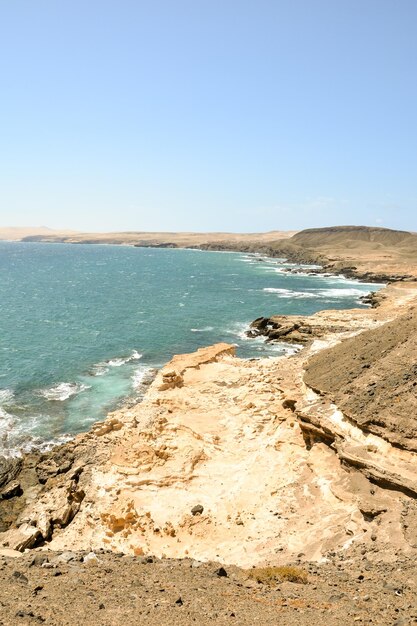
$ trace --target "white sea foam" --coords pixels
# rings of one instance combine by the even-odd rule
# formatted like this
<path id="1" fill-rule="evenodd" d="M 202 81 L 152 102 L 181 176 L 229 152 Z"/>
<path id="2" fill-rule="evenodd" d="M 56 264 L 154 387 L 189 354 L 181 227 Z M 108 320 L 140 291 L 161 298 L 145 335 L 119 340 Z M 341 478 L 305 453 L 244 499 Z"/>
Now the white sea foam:
<path id="1" fill-rule="evenodd" d="M 103 376 L 108 372 L 110 367 L 120 367 L 127 363 L 137 360 L 141 359 L 143 355 L 137 351 L 133 350 L 130 356 L 124 357 L 119 357 L 95 364 L 91 369 L 90 374 L 94 376 Z"/>
<path id="2" fill-rule="evenodd" d="M 141 359 L 143 355 L 139 353 L 135 350 L 134 349 L 132 353 L 130 356 L 126 357 L 121 357 L 113 359 L 110 360 L 105 362 L 104 366 L 115 367 L 119 367 L 125 364 L 135 360 L 139 360 Z M 98 364 L 99 366 L 104 364 Z"/>
<path id="3" fill-rule="evenodd" d="M 211 326 L 206 326 L 208 327 L 198 328 L 190 328 L 191 332 L 197 333 L 204 332 L 209 332 L 213 330 L 215 328 Z"/>
<path id="4" fill-rule="evenodd" d="M 42 436 L 36 434 L 39 424 L 39 417 L 34 417 L 19 425 L 12 415 L 6 424 L 2 419 L 2 415 L 0 412 L 0 455 L 9 458 L 14 458 L 19 457 L 34 450 L 38 450 L 42 452 L 50 451 L 54 446 L 68 442 L 74 437 L 69 434 L 63 434 L 56 437 L 46 439 Z"/>
<path id="5" fill-rule="evenodd" d="M 264 288 L 263 291 L 270 293 L 275 293 L 282 298 L 289 298 L 287 299 L 294 298 L 298 299 L 305 298 L 317 298 L 317 292 L 304 292 L 287 289 L 281 288 Z"/>
<path id="6" fill-rule="evenodd" d="M 275 344 L 280 346 L 286 355 L 290 356 L 295 354 L 299 352 L 303 347 L 303 345 L 301 344 L 297 344 L 277 343 L 279 344 Z"/>
<path id="7" fill-rule="evenodd" d="M 132 377 L 132 386 L 136 391 L 140 390 L 143 386 L 148 384 L 153 378 L 156 371 L 154 368 L 142 366 L 142 367 L 136 369 Z"/>
<path id="8" fill-rule="evenodd" d="M 327 288 L 325 289 L 320 289 L 315 292 L 318 297 L 332 298 L 347 297 L 354 297 L 364 295 L 369 292 L 363 290 L 352 288 L 353 289 L 333 288 Z"/>
<path id="9" fill-rule="evenodd" d="M 0 440 L 3 440 L 4 437 L 12 427 L 14 423 L 14 419 L 13 416 L 0 407 Z"/>
<path id="10" fill-rule="evenodd" d="M 0 404 L 6 403 L 6 404 L 13 400 L 14 396 L 14 392 L 12 390 L 8 389 L 0 389 Z"/>
<path id="11" fill-rule="evenodd" d="M 64 401 L 75 395 L 76 395 L 90 388 L 89 386 L 84 384 L 78 383 L 66 383 L 64 382 L 44 390 L 40 390 L 39 394 L 48 400 L 55 401 Z"/>
<path id="12" fill-rule="evenodd" d="M 92 367 L 91 374 L 94 376 L 102 376 L 106 374 L 109 370 L 109 368 L 103 363 L 98 363 Z"/>
<path id="13" fill-rule="evenodd" d="M 358 297 L 366 294 L 368 291 L 352 288 L 350 289 L 346 288 L 332 288 L 316 289 L 312 291 L 299 291 L 281 288 L 264 288 L 263 292 L 273 293 L 277 294 L 280 298 L 291 299 L 304 299 L 323 298 L 328 299 L 347 298 Z"/>
<path id="14" fill-rule="evenodd" d="M 227 335 L 231 335 L 235 337 L 239 337 L 240 339 L 247 340 L 248 338 L 246 334 L 246 332 L 249 328 L 247 323 L 238 323 L 238 322 L 228 327 L 223 330 L 223 333 Z"/>

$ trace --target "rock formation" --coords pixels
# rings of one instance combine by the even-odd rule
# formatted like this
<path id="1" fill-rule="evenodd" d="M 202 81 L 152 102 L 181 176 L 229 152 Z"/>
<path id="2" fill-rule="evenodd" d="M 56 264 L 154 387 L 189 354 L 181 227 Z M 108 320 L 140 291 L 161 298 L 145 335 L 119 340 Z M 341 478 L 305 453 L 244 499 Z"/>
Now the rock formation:
<path id="1" fill-rule="evenodd" d="M 417 463 L 413 416 L 406 417 L 407 407 L 414 407 L 415 374 L 410 356 L 414 350 L 416 283 L 389 285 L 378 309 L 320 312 L 305 320 L 297 317 L 297 331 L 309 327 L 307 346 L 295 356 L 256 360 L 236 359 L 233 346 L 221 344 L 176 357 L 159 372 L 142 403 L 115 412 L 91 430 L 48 454 L 0 465 L 1 505 L 7 503 L 9 515 L 0 535 L 2 547 L 17 550 L 38 546 L 56 550 L 108 550 L 130 554 L 215 560 L 245 566 L 283 563 L 293 559 L 320 560 L 332 553 L 346 554 L 365 545 L 369 559 L 395 559 L 398 552 L 413 555 L 417 546 L 414 519 L 417 514 Z M 30 472 L 37 477 L 30 485 L 23 480 Z M 394 396 L 399 380 L 401 395 Z M 10 510 L 10 503 L 24 503 Z M 375 387 L 378 399 L 371 394 Z"/>

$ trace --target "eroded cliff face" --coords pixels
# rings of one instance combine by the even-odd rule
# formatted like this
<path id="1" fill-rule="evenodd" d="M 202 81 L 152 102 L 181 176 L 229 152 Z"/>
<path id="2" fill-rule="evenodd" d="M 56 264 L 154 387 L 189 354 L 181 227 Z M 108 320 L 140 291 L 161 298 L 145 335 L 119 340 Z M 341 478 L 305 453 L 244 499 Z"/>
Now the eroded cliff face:
<path id="1" fill-rule="evenodd" d="M 324 350 L 309 360 L 304 379 L 308 386 L 317 390 L 323 395 L 332 399 L 348 418 L 363 430 L 379 435 L 396 446 L 417 452 L 417 309 L 412 306 L 407 313 L 388 323 L 346 341 L 333 349 L 330 353 Z M 329 358 L 333 364 L 330 372 L 328 366 Z"/>
<path id="2" fill-rule="evenodd" d="M 27 502 L 12 527 L 0 535 L 1 544 L 14 550 L 47 543 L 49 549 L 96 550 L 103 548 L 129 554 L 195 558 L 245 566 L 282 563 L 295 558 L 318 560 L 333 552 L 367 548 L 369 559 L 394 559 L 399 550 L 413 555 L 417 545 L 416 527 L 417 456 L 413 449 L 398 449 L 384 431 L 368 432 L 345 415 L 334 394 L 310 388 L 308 363 L 315 362 L 332 346 L 338 355 L 347 340 L 361 342 L 362 332 L 381 330 L 395 318 L 399 318 L 417 301 L 417 285 L 391 285 L 379 309 L 322 312 L 310 318 L 311 325 L 320 327 L 319 336 L 295 356 L 258 360 L 236 359 L 233 346 L 221 344 L 176 357 L 159 372 L 142 403 L 111 414 L 107 420 L 63 447 L 60 458 L 44 457 L 40 464 L 42 481 L 23 496 Z M 324 358 L 330 374 L 335 370 L 331 349 Z M 366 375 L 379 366 L 370 360 Z"/>

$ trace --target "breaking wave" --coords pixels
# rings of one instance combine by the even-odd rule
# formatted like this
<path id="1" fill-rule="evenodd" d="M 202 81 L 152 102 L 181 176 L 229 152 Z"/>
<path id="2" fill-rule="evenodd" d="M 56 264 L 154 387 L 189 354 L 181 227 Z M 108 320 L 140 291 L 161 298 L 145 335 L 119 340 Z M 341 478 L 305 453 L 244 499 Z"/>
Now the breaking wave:
<path id="1" fill-rule="evenodd" d="M 106 365 L 110 367 L 119 367 L 134 360 L 138 360 L 142 358 L 142 354 L 138 353 L 135 349 L 130 356 L 117 358 L 106 361 Z"/>
<path id="2" fill-rule="evenodd" d="M 276 293 L 280 298 L 291 299 L 324 298 L 328 299 L 349 298 L 356 298 L 365 295 L 370 292 L 363 290 L 352 288 L 351 289 L 345 288 L 329 288 L 319 289 L 312 291 L 299 291 L 281 288 L 264 288 L 263 291 L 269 293 Z"/>
<path id="3" fill-rule="evenodd" d="M 155 368 L 147 367 L 143 366 L 143 367 L 136 369 L 132 377 L 132 383 L 133 387 L 136 391 L 141 390 L 146 386 L 148 386 L 153 379 L 157 370 Z"/>
<path id="4" fill-rule="evenodd" d="M 64 401 L 90 388 L 88 385 L 79 383 L 67 383 L 63 382 L 56 385 L 47 389 L 39 391 L 39 395 L 51 401 Z"/>
<path id="5" fill-rule="evenodd" d="M 275 293 L 282 298 L 316 298 L 318 294 L 317 292 L 306 292 L 296 291 L 288 289 L 282 288 L 264 288 L 263 291 L 270 293 Z"/>
<path id="6" fill-rule="evenodd" d="M 91 370 L 91 374 L 94 376 L 103 376 L 108 372 L 110 367 L 119 367 L 136 360 L 140 360 L 144 356 L 137 351 L 133 350 L 131 355 L 123 357 L 117 357 L 106 361 L 100 362 L 94 365 Z"/>
<path id="7" fill-rule="evenodd" d="M 205 326 L 207 327 L 199 328 L 190 328 L 191 332 L 198 333 L 205 332 L 209 332 L 214 330 L 214 327 L 210 326 Z"/>

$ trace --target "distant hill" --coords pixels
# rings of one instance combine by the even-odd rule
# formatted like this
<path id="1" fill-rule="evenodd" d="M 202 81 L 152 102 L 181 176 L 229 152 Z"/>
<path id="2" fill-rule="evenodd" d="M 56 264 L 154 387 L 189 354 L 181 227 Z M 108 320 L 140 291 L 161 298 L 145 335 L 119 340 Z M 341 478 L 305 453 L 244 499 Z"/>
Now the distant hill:
<path id="1" fill-rule="evenodd" d="M 76 231 L 67 230 L 63 231 L 57 231 L 44 226 L 39 227 L 0 227 L 0 240 L 17 241 L 21 241 L 28 237 L 33 236 L 41 238 L 44 237 L 53 237 L 67 235 L 75 233 Z"/>
<path id="2" fill-rule="evenodd" d="M 346 247 L 354 247 L 358 244 L 373 244 L 376 246 L 396 246 L 408 243 L 415 242 L 417 236 L 407 231 L 394 230 L 378 227 L 354 226 L 337 226 L 333 227 L 308 229 L 296 233 L 290 241 L 298 245 L 306 245 L 309 247 L 332 247 L 337 246 Z"/>

